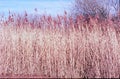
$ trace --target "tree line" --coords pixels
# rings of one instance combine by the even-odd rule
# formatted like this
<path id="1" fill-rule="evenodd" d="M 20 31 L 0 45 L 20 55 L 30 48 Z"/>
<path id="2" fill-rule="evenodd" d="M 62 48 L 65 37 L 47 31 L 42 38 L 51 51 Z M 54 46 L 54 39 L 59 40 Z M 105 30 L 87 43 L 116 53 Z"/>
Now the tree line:
<path id="1" fill-rule="evenodd" d="M 98 16 L 102 19 L 106 19 L 111 17 L 111 15 L 113 19 L 119 20 L 120 18 L 120 0 L 74 0 L 74 4 L 72 12 L 72 14 L 75 18 L 77 15 L 83 14 L 82 15 L 87 17 L 87 15 L 94 17 L 97 15 Z"/>

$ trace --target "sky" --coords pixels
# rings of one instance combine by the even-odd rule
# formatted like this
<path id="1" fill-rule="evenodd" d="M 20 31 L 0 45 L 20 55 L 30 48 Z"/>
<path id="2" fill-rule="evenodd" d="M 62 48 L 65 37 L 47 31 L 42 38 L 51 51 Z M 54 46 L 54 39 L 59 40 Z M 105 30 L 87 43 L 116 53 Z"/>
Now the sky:
<path id="1" fill-rule="evenodd" d="M 0 13 L 8 13 L 9 11 L 19 13 L 23 13 L 21 12 L 27 11 L 29 13 L 33 13 L 35 12 L 34 9 L 37 8 L 37 12 L 40 14 L 46 13 L 54 16 L 55 15 L 59 14 L 63 14 L 65 10 L 69 12 L 69 11 L 71 4 L 71 0 L 0 0 Z"/>

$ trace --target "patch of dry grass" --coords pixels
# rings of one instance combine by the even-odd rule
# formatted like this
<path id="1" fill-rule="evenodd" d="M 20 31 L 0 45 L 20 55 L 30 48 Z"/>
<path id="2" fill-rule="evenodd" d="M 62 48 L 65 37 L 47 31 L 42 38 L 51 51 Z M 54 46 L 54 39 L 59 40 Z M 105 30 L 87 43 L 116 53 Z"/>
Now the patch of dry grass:
<path id="1" fill-rule="evenodd" d="M 29 27 L 25 28 L 5 27 L 1 28 L 0 33 L 0 74 L 2 78 L 2 76 L 6 76 L 23 75 L 21 76 L 28 75 L 39 75 L 47 77 L 62 78 L 76 78 L 80 77 L 81 78 L 85 77 L 94 78 L 116 78 L 120 77 L 120 33 L 116 32 L 115 28 L 106 26 L 105 28 L 99 25 L 94 25 L 91 30 L 83 25 L 80 25 L 79 29 L 75 30 L 75 28 L 68 28 L 66 31 L 65 28 L 61 29 L 43 29 L 45 30 L 35 28 L 33 29 Z"/>
<path id="2" fill-rule="evenodd" d="M 119 22 L 108 19 L 103 22 L 99 22 L 98 18 L 90 18 L 88 22 L 85 18 L 81 16 L 82 15 L 76 17 L 78 18 L 74 21 L 72 17 L 67 17 L 66 14 L 63 16 L 58 16 L 54 18 L 50 16 L 42 15 L 44 16 L 36 16 L 29 18 L 27 14 L 25 12 L 25 14 L 22 18 L 20 15 L 16 15 L 10 14 L 7 20 L 1 22 L 0 26 L 0 77 L 19 77 L 17 78 L 24 77 L 38 77 L 45 78 L 43 77 L 62 78 L 82 78 L 86 77 L 91 78 L 119 78 L 120 76 L 120 27 Z"/>

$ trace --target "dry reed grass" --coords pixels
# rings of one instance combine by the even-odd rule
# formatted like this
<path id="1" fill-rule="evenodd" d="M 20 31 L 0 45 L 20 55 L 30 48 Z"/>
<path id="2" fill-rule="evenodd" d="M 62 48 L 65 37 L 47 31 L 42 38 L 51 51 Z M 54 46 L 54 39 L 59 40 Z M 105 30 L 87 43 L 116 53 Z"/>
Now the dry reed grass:
<path id="1" fill-rule="evenodd" d="M 84 24 L 86 23 L 78 22 L 77 30 L 73 22 L 69 24 L 70 28 L 65 29 L 65 24 L 62 23 L 66 21 L 64 21 L 59 25 L 62 27 L 58 27 L 59 23 L 53 24 L 57 20 L 52 20 L 51 16 L 50 18 L 49 16 L 50 23 L 46 26 L 50 25 L 54 25 L 54 29 L 53 27 L 41 28 L 34 28 L 28 27 L 29 25 L 26 27 L 14 27 L 10 26 L 2 27 L 0 31 L 0 77 L 15 76 L 19 75 L 23 76 L 30 75 L 39 75 L 39 77 L 43 77 L 62 78 L 82 78 L 86 77 L 91 78 L 119 78 L 120 76 L 120 32 L 116 30 L 117 29 L 113 26 L 114 24 L 107 23 L 109 24 L 107 24 L 103 23 L 103 25 L 98 23 Z M 44 25 L 45 27 L 45 23 L 48 24 L 45 21 Z M 70 22 L 72 21 L 69 18 Z M 58 19 L 62 20 L 60 18 L 60 17 Z"/>

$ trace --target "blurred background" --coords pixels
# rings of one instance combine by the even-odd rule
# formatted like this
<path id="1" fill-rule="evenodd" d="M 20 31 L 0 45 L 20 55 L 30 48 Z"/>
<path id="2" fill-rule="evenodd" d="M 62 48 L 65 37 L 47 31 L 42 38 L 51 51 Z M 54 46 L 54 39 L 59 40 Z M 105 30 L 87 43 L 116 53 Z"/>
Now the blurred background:
<path id="1" fill-rule="evenodd" d="M 53 16 L 57 14 L 61 14 L 60 15 L 64 13 L 65 9 L 67 11 L 69 11 L 69 9 L 71 5 L 72 0 L 0 0 L 0 13 L 5 14 L 5 15 L 9 13 L 9 11 L 17 13 L 24 13 L 22 12 L 27 11 L 29 13 L 34 13 L 35 11 L 35 9 L 37 9 L 37 13 L 40 14 L 49 14 Z"/>

